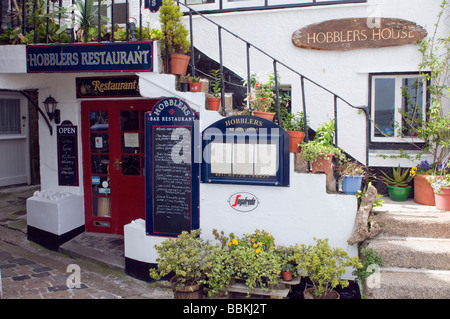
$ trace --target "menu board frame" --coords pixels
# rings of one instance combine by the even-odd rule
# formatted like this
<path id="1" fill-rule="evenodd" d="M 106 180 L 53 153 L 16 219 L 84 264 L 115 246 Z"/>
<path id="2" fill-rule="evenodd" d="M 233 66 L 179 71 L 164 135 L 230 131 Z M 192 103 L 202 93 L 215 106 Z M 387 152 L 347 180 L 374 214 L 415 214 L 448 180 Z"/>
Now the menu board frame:
<path id="1" fill-rule="evenodd" d="M 77 126 L 75 126 L 69 121 L 65 121 L 59 126 L 57 126 L 57 142 L 58 164 L 58 184 L 61 186 L 79 186 L 78 154 L 78 133 Z"/>
<path id="2" fill-rule="evenodd" d="M 198 154 L 194 150 L 200 151 L 196 139 L 199 135 L 198 115 L 191 110 L 187 103 L 178 98 L 167 98 L 158 102 L 151 112 L 147 112 L 145 118 L 145 129 L 146 165 L 148 174 L 146 174 L 146 235 L 173 237 L 178 236 L 181 232 L 199 228 L 199 199 L 200 177 L 200 164 L 198 160 Z"/>

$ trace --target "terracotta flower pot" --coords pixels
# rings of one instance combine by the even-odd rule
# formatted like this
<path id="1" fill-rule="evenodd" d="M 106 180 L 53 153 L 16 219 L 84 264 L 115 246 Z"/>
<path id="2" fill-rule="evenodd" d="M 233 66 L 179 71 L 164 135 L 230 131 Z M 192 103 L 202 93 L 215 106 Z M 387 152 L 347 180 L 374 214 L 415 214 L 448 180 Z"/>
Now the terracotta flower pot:
<path id="1" fill-rule="evenodd" d="M 201 92 L 202 86 L 202 82 L 189 82 L 190 93 L 191 92 Z"/>
<path id="2" fill-rule="evenodd" d="M 209 110 L 211 110 L 218 111 L 220 107 L 221 99 L 222 98 L 208 98 L 208 102 Z"/>
<path id="3" fill-rule="evenodd" d="M 273 116 L 274 118 L 275 113 L 270 112 L 254 111 L 253 110 L 253 115 L 255 116 L 264 118 L 268 120 L 273 121 Z"/>
<path id="4" fill-rule="evenodd" d="M 442 188 L 441 187 L 439 195 L 438 193 L 433 194 L 435 195 L 436 210 L 437 209 L 439 210 L 450 211 L 450 189 Z"/>
<path id="5" fill-rule="evenodd" d="M 282 278 L 285 281 L 291 281 L 293 279 L 292 272 L 290 271 L 283 271 L 281 272 Z"/>
<path id="6" fill-rule="evenodd" d="M 305 133 L 304 132 L 294 131 L 286 131 L 289 133 L 290 137 L 290 152 L 295 153 L 299 153 L 300 151 L 300 147 L 297 145 L 300 144 L 302 142 L 305 135 Z"/>
<path id="7" fill-rule="evenodd" d="M 187 67 L 191 56 L 187 55 L 174 53 L 170 55 L 170 73 L 173 74 L 185 75 L 187 70 Z"/>
<path id="8" fill-rule="evenodd" d="M 426 175 L 418 174 L 414 176 L 414 201 L 419 204 L 433 206 L 435 205 L 435 199 L 434 192 L 430 184 L 426 179 L 426 177 L 431 175 Z"/>
<path id="9" fill-rule="evenodd" d="M 328 159 L 321 156 L 314 161 L 311 161 L 312 174 L 313 173 L 322 172 L 326 174 L 328 174 L 330 171 L 332 164 L 334 153 L 330 153 L 329 155 L 328 153 Z"/>

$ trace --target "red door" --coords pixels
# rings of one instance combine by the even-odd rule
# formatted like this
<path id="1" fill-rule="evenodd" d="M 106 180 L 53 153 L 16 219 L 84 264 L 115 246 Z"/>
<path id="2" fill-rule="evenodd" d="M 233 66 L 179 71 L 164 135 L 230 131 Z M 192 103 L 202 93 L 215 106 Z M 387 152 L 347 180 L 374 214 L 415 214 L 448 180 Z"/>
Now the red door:
<path id="1" fill-rule="evenodd" d="M 83 159 L 86 230 L 92 232 L 123 234 L 123 226 L 135 219 L 140 218 L 145 219 L 145 168 L 144 113 L 152 109 L 157 100 L 129 100 L 119 101 L 101 100 L 82 102 L 81 109 L 82 121 Z"/>

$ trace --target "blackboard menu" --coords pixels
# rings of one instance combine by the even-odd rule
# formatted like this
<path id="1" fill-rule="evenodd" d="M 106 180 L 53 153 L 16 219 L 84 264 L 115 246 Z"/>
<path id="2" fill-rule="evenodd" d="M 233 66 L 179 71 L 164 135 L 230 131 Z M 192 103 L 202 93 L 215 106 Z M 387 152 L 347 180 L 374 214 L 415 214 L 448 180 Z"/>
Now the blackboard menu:
<path id="1" fill-rule="evenodd" d="M 57 127 L 57 139 L 58 161 L 58 183 L 62 186 L 79 186 L 78 161 L 78 147 L 77 126 L 73 126 L 70 121 L 64 121 L 61 125 Z"/>
<path id="2" fill-rule="evenodd" d="M 194 161 L 194 150 L 200 151 L 198 145 L 194 145 L 194 137 L 199 136 L 198 127 L 198 119 L 187 104 L 183 100 L 176 98 L 167 98 L 158 102 L 151 112 L 146 113 L 145 122 L 145 145 L 147 174 L 146 175 L 146 231 L 148 235 L 168 236 L 177 236 L 183 231 L 188 231 L 199 228 L 199 188 L 200 178 L 199 173 L 200 163 Z"/>
<path id="3" fill-rule="evenodd" d="M 154 225 L 154 232 L 171 233 L 177 234 L 184 230 L 190 230 L 191 221 L 192 189 L 192 167 L 190 159 L 191 137 L 191 127 L 162 127 L 154 126 L 153 129 L 153 194 L 154 216 L 155 220 Z"/>

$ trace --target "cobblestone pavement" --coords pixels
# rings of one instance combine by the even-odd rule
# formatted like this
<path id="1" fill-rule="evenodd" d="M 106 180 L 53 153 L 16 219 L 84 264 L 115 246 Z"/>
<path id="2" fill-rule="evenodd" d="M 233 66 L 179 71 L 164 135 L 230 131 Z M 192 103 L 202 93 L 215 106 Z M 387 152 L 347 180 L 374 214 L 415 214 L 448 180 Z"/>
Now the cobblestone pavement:
<path id="1" fill-rule="evenodd" d="M 147 299 L 174 298 L 171 290 L 147 283 L 131 277 L 120 271 L 116 271 L 85 260 L 71 258 L 60 253 L 48 250 L 26 239 L 26 198 L 31 196 L 36 189 L 32 188 L 21 188 L 14 194 L 15 189 L 0 189 L 0 298 L 7 299 L 117 299 L 121 298 L 134 299 Z"/>

